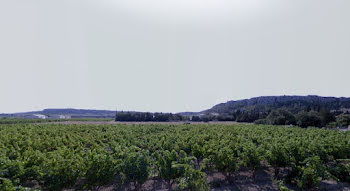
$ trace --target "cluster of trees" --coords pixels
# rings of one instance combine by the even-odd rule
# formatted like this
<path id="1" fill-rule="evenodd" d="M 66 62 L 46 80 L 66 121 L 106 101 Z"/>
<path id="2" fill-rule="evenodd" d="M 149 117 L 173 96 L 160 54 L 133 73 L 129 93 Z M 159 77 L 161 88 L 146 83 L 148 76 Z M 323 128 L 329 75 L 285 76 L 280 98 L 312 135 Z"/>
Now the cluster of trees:
<path id="1" fill-rule="evenodd" d="M 350 124 L 347 120 L 349 113 L 344 113 L 343 108 L 350 108 L 350 98 L 318 97 L 320 96 L 267 96 L 265 97 L 258 97 L 250 99 L 234 101 L 230 101 L 226 103 L 219 104 L 210 109 L 203 112 L 206 116 L 202 116 L 203 121 L 210 119 L 220 121 L 229 121 L 246 122 L 250 123 L 254 122 L 258 123 L 280 125 L 298 125 L 304 127 L 310 126 L 323 127 L 328 126 L 333 127 L 338 126 L 346 126 Z M 215 116 L 208 117 L 208 115 L 215 114 Z"/>
<path id="2" fill-rule="evenodd" d="M 243 111 L 238 110 L 234 112 L 221 114 L 209 114 L 198 116 L 192 116 L 192 121 L 202 121 L 206 122 L 211 121 L 232 121 L 252 123 L 253 122 L 257 124 L 283 125 L 296 125 L 304 128 L 307 127 L 346 127 L 350 125 L 350 114 L 336 112 L 332 112 L 324 108 L 322 108 L 317 111 L 315 110 L 306 110 L 295 113 L 293 113 L 285 109 L 279 109 L 273 110 L 269 112 L 258 112 L 257 110 Z"/>
<path id="3" fill-rule="evenodd" d="M 285 109 L 277 109 L 270 112 L 265 112 L 263 113 L 255 111 L 236 111 L 229 114 L 215 114 L 217 115 L 209 114 L 189 117 L 178 114 L 166 113 L 133 112 L 117 112 L 115 120 L 118 121 L 143 122 L 158 122 L 181 121 L 205 122 L 214 121 L 232 121 L 253 123 L 259 124 L 282 125 L 296 125 L 304 128 L 309 127 L 346 127 L 350 125 L 350 114 L 339 114 L 335 112 L 331 112 L 326 109 L 322 109 L 319 111 L 309 110 L 311 111 L 302 111 L 295 114 Z"/>
<path id="4" fill-rule="evenodd" d="M 129 121 L 142 122 L 140 121 L 149 122 L 153 121 L 158 122 L 179 121 L 181 121 L 186 120 L 184 116 L 178 114 L 166 113 L 160 113 L 140 112 L 117 112 L 115 118 L 116 121 Z"/>
<path id="5" fill-rule="evenodd" d="M 259 119 L 255 121 L 256 124 L 260 124 L 283 125 L 297 125 L 304 128 L 309 127 L 346 127 L 350 125 L 350 114 L 342 114 L 337 116 L 333 113 L 328 110 L 324 109 L 319 112 L 315 111 L 301 111 L 295 115 L 288 111 L 283 109 L 279 109 L 271 112 L 267 117 L 263 119 Z"/>
<path id="6" fill-rule="evenodd" d="M 268 114 L 268 112 L 260 112 L 256 110 L 244 111 L 239 110 L 235 110 L 227 113 L 210 113 L 193 116 L 190 118 L 192 122 L 193 121 L 201 121 L 205 122 L 212 121 L 229 121 L 246 122 L 251 123 L 259 119 L 266 118 L 266 117 Z"/>
<path id="7" fill-rule="evenodd" d="M 296 125 L 304 128 L 309 127 L 346 127 L 350 125 L 350 114 L 342 113 L 332 112 L 324 108 L 318 110 L 320 111 L 310 110 L 301 111 L 297 113 L 293 113 L 285 109 L 279 109 L 273 110 L 269 112 L 260 112 L 256 110 L 244 111 L 239 110 L 226 114 L 212 114 L 196 115 L 189 117 L 178 114 L 166 113 L 135 112 L 117 112 L 115 119 L 116 121 L 145 122 L 158 122 L 181 121 L 206 122 L 213 121 L 232 121 L 252 123 L 260 124 L 281 125 Z"/>
<path id="8" fill-rule="evenodd" d="M 336 117 L 336 121 L 334 122 L 329 123 L 329 125 L 327 126 L 332 127 L 345 127 L 350 126 L 350 114 L 342 114 Z"/>

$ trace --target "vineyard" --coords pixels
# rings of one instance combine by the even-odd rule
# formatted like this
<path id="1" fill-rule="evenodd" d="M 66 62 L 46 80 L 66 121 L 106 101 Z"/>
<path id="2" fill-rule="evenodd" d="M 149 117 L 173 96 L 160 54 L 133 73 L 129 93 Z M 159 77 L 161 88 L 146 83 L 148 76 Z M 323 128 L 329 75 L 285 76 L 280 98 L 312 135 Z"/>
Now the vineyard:
<path id="1" fill-rule="evenodd" d="M 62 190 L 66 189 L 81 190 L 100 190 L 111 185 L 115 190 L 144 190 L 146 181 L 155 180 L 164 182 L 166 189 L 181 190 L 208 190 L 224 186 L 236 185 L 239 172 L 248 171 L 255 173 L 262 169 L 273 169 L 273 179 L 280 186 L 276 189 L 287 190 L 289 188 L 301 190 L 306 189 L 318 189 L 321 181 L 332 179 L 347 186 L 350 181 L 350 132 L 312 128 L 304 129 L 296 127 L 286 127 L 259 125 L 225 125 L 221 124 L 179 125 L 83 125 L 43 124 L 2 124 L 0 128 L 0 190 Z M 225 178 L 220 182 L 209 176 L 220 173 Z"/>

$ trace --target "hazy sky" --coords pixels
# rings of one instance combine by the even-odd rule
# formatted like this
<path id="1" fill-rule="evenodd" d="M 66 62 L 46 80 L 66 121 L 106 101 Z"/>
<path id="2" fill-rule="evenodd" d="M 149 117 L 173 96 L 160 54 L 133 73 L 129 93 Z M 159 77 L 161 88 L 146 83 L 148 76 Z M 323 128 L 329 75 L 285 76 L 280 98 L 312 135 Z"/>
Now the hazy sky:
<path id="1" fill-rule="evenodd" d="M 0 0 L 0 112 L 13 112 L 35 110 L 46 108 L 84 108 L 176 112 L 183 111 L 198 111 L 209 108 L 215 104 L 230 100 L 265 95 L 304 95 L 315 94 L 325 96 L 339 96 L 350 97 L 350 0 L 344 0 Z"/>

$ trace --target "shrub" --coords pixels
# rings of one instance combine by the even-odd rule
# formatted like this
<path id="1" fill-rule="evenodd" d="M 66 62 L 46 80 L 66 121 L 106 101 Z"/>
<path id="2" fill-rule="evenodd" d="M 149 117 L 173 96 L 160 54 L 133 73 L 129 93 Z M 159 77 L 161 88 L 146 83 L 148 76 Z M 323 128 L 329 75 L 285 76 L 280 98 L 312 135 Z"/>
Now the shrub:
<path id="1" fill-rule="evenodd" d="M 199 170 L 196 170 L 188 165 L 185 165 L 185 169 L 183 177 L 179 179 L 179 185 L 178 185 L 181 190 L 189 190 L 193 191 L 200 190 L 204 191 L 210 189 L 206 179 L 207 179 L 207 175 Z"/>
<path id="2" fill-rule="evenodd" d="M 331 175 L 329 173 L 318 156 L 314 156 L 308 158 L 304 161 L 302 166 L 298 166 L 298 178 L 297 176 L 298 187 L 303 188 L 310 188 L 316 185 L 317 185 L 321 182 L 322 178 L 327 178 Z"/>
<path id="3" fill-rule="evenodd" d="M 270 149 L 270 150 L 267 155 L 267 159 L 270 165 L 271 164 L 275 169 L 275 175 L 276 177 L 279 173 L 279 168 L 287 166 L 291 161 L 288 151 L 284 148 L 284 145 L 278 144 L 273 144 Z"/>
<path id="4" fill-rule="evenodd" d="M 0 190 L 9 191 L 15 191 L 17 190 L 15 186 L 13 184 L 9 179 L 1 178 L 0 179 Z"/>
<path id="5" fill-rule="evenodd" d="M 131 182 L 136 182 L 137 186 L 139 186 L 141 185 L 148 179 L 149 175 L 149 162 L 145 155 L 141 153 L 132 153 L 128 155 L 125 160 L 124 173 L 126 177 L 126 181 L 127 180 Z"/>
<path id="6" fill-rule="evenodd" d="M 79 163 L 73 160 L 67 160 L 60 157 L 55 158 L 57 159 L 49 159 L 49 160 L 45 162 L 44 166 L 42 179 L 44 188 L 48 190 L 62 190 L 63 188 L 67 188 L 73 186 L 79 176 L 79 170 L 77 169 L 79 165 Z"/>
<path id="7" fill-rule="evenodd" d="M 160 154 L 157 154 L 157 162 L 159 174 L 160 177 L 166 181 L 167 181 L 169 188 L 170 189 L 171 189 L 173 182 L 176 178 L 180 177 L 181 173 L 181 171 L 177 168 L 173 167 L 173 163 L 178 161 L 179 155 L 174 150 L 171 152 L 167 150 L 166 150 Z"/>
<path id="8" fill-rule="evenodd" d="M 350 183 L 350 161 L 348 164 L 339 162 L 341 163 L 335 164 L 337 165 L 333 168 L 330 168 L 330 173 L 334 176 L 339 180 L 343 182 L 345 182 Z"/>
<path id="9" fill-rule="evenodd" d="M 99 190 L 100 186 L 108 184 L 117 179 L 118 176 L 121 176 L 121 165 L 122 161 L 119 159 L 114 160 L 111 155 L 107 155 L 95 153 L 94 153 L 89 156 L 89 160 L 87 162 L 87 170 L 85 174 L 85 176 L 87 183 L 86 187 L 92 190 Z M 120 186 L 123 180 L 122 177 L 121 179 L 118 186 Z"/>

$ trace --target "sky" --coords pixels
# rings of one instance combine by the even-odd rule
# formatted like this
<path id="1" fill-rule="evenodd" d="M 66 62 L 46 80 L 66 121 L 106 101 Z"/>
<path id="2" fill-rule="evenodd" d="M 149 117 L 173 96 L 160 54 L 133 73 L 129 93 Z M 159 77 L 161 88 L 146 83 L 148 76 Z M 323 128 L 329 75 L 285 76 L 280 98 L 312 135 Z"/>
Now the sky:
<path id="1" fill-rule="evenodd" d="M 344 97 L 350 97 L 350 21 L 350 0 L 174 0 L 0 0 L 0 113 L 7 113 L 38 110 L 46 108 L 71 108 L 125 110 L 162 112 L 202 111 L 225 101 L 270 95 L 314 95 Z"/>

